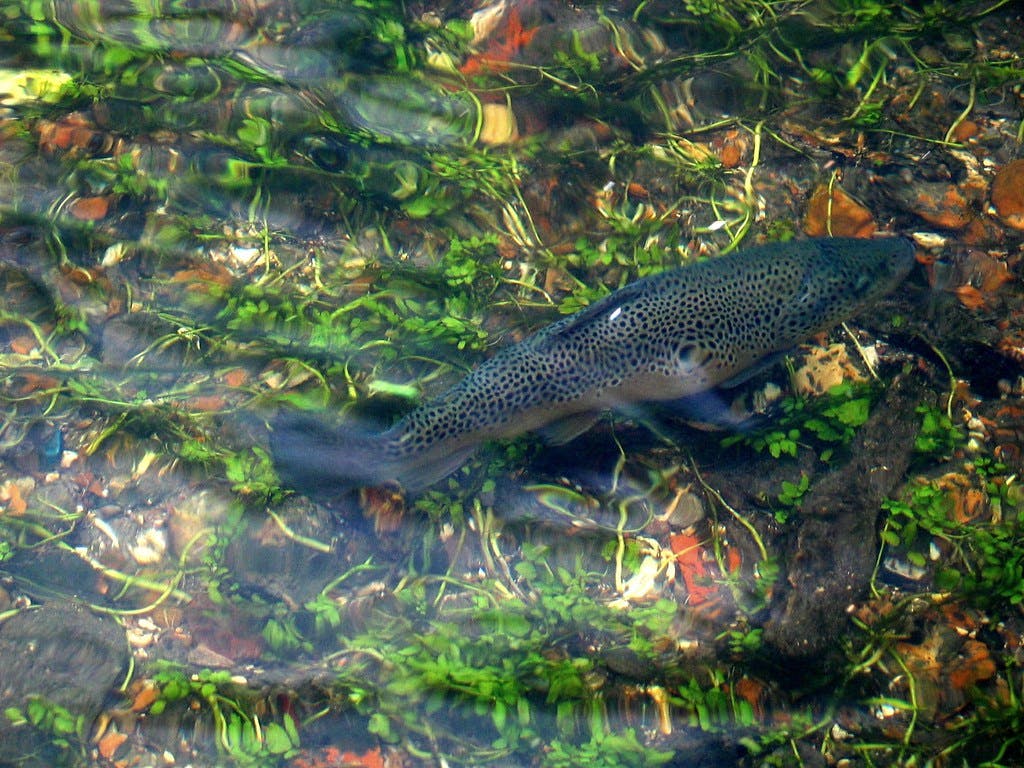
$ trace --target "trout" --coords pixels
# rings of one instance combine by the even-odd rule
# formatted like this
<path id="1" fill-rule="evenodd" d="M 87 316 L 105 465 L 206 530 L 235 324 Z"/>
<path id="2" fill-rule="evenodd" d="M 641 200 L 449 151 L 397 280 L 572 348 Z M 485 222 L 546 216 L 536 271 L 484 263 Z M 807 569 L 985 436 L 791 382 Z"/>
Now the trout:
<path id="1" fill-rule="evenodd" d="M 319 418 L 293 413 L 282 414 L 275 422 L 270 446 L 281 480 L 294 488 L 332 491 L 396 481 L 408 492 L 421 491 L 456 470 L 484 442 L 542 429 L 554 443 L 567 442 L 590 427 L 602 412 L 644 402 L 678 400 L 742 382 L 760 367 L 813 335 L 846 320 L 897 286 L 914 264 L 914 245 L 906 238 L 859 239 L 829 238 L 762 245 L 646 277 L 500 351 L 443 394 L 413 410 L 389 429 L 377 434 L 352 426 L 332 427 Z"/>

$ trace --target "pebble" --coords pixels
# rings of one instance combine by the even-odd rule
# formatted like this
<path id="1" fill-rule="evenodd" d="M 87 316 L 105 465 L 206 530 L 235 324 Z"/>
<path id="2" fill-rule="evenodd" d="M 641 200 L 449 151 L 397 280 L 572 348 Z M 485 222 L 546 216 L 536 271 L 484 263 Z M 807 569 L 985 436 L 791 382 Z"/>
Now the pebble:
<path id="1" fill-rule="evenodd" d="M 1009 163 L 998 171 L 993 180 L 991 188 L 991 202 L 1001 220 L 1007 225 L 1019 230 L 1024 230 L 1024 159 L 1018 159 Z"/>

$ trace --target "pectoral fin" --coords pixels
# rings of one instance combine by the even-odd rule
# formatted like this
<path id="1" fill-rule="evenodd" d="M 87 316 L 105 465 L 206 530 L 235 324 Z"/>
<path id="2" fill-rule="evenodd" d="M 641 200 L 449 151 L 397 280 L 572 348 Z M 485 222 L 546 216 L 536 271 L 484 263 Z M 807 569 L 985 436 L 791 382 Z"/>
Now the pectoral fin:
<path id="1" fill-rule="evenodd" d="M 538 433 L 547 444 L 554 445 L 562 445 L 571 441 L 591 428 L 599 420 L 600 412 L 583 412 L 558 419 L 538 429 Z"/>
<path id="2" fill-rule="evenodd" d="M 732 377 L 715 385 L 720 388 L 731 389 L 745 383 L 767 370 L 784 359 L 789 351 L 767 355 Z"/>
<path id="3" fill-rule="evenodd" d="M 708 390 L 698 394 L 659 404 L 659 409 L 687 422 L 693 427 L 713 430 L 727 429 L 741 431 L 749 427 L 750 419 L 736 414 L 731 410 L 729 402 L 717 390 Z"/>

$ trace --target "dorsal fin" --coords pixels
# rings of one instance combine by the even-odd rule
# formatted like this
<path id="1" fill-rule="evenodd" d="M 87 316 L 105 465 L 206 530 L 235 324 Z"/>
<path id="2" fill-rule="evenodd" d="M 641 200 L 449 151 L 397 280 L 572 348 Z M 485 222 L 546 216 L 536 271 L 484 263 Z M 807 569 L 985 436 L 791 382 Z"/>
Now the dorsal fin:
<path id="1" fill-rule="evenodd" d="M 534 338 L 539 342 L 551 340 L 569 334 L 578 332 L 609 315 L 617 309 L 635 300 L 637 296 L 649 291 L 648 286 L 652 278 L 644 278 L 621 288 L 587 307 L 539 331 Z"/>

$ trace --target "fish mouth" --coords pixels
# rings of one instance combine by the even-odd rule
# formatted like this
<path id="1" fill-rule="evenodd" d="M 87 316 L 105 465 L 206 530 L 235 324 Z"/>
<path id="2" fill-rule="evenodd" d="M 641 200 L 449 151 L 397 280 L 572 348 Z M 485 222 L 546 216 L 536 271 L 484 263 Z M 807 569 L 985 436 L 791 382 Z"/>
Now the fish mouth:
<path id="1" fill-rule="evenodd" d="M 908 236 L 899 236 L 880 238 L 869 241 L 876 249 L 873 255 L 864 261 L 864 272 L 857 281 L 857 291 L 866 299 L 881 297 L 891 292 L 901 284 L 911 271 L 916 263 L 916 243 Z"/>
<path id="2" fill-rule="evenodd" d="M 908 275 L 916 263 L 916 255 L 917 249 L 915 241 L 907 236 L 902 235 L 897 237 L 887 239 L 892 240 L 894 247 L 889 260 L 889 269 L 891 276 L 887 292 L 901 283 Z"/>
<path id="3" fill-rule="evenodd" d="M 894 266 L 894 271 L 900 273 L 901 277 L 906 275 L 912 268 L 916 261 L 916 253 L 917 249 L 916 242 L 909 236 L 902 235 L 892 239 L 899 241 L 903 247 L 895 252 L 893 259 L 895 263 Z"/>

